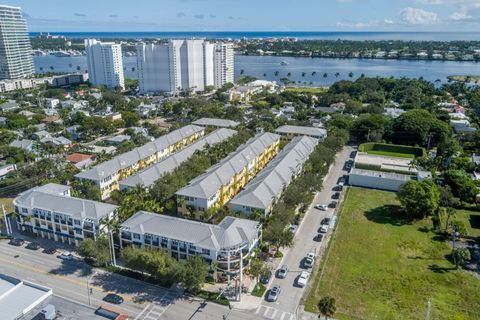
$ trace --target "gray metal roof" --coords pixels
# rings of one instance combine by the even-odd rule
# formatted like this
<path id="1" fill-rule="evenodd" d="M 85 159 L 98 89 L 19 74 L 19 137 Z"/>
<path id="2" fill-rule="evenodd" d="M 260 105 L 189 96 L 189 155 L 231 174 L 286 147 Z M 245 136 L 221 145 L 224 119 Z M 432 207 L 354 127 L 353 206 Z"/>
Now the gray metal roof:
<path id="1" fill-rule="evenodd" d="M 234 128 L 239 125 L 239 122 L 237 122 L 230 120 L 225 119 L 209 118 L 202 118 L 192 122 L 192 124 L 202 126 L 211 126 L 229 128 Z"/>
<path id="2" fill-rule="evenodd" d="M 38 285 L 2 274 L 0 274 L 0 301 L 1 319 L 16 319 L 20 317 L 52 295 L 52 289 Z"/>
<path id="3" fill-rule="evenodd" d="M 86 171 L 78 173 L 75 177 L 83 179 L 97 180 L 101 180 L 109 176 L 118 172 L 122 169 L 127 168 L 152 155 L 163 150 L 169 146 L 178 142 L 196 133 L 203 131 L 203 127 L 191 125 L 187 125 L 187 126 L 180 128 L 160 137 L 155 140 L 135 149 L 117 156 L 110 160 L 99 164 Z"/>
<path id="4" fill-rule="evenodd" d="M 117 206 L 105 203 L 72 197 L 53 193 L 49 190 L 42 189 L 42 187 L 36 187 L 19 194 L 14 200 L 14 204 L 23 207 L 36 208 L 64 214 L 71 216 L 73 218 L 83 219 L 88 218 L 99 220 L 114 211 L 117 207 Z"/>
<path id="5" fill-rule="evenodd" d="M 44 185 L 36 187 L 36 190 L 41 192 L 53 194 L 62 195 L 69 191 L 72 188 L 69 186 L 53 183 L 49 183 Z"/>
<path id="6" fill-rule="evenodd" d="M 24 149 L 26 149 L 33 145 L 34 141 L 26 139 L 21 139 L 23 140 L 15 140 L 9 144 L 10 147 L 14 147 Z"/>
<path id="7" fill-rule="evenodd" d="M 306 162 L 318 143 L 317 139 L 305 136 L 300 136 L 293 139 L 265 168 L 252 180 L 245 186 L 245 188 L 230 201 L 230 205 L 246 206 L 247 207 L 266 210 L 272 201 L 278 199 L 285 187 L 291 182 L 292 176 L 298 173 Z"/>
<path id="8" fill-rule="evenodd" d="M 231 129 L 221 128 L 198 140 L 181 150 L 175 153 L 161 161 L 143 170 L 120 181 L 121 188 L 135 187 L 135 186 L 140 185 L 148 188 L 164 175 L 174 171 L 182 163 L 192 157 L 195 152 L 203 149 L 208 145 L 213 145 L 221 142 L 229 138 L 237 133 L 237 131 Z"/>
<path id="9" fill-rule="evenodd" d="M 198 198 L 207 199 L 216 194 L 220 187 L 229 183 L 234 176 L 236 174 L 240 172 L 254 159 L 263 152 L 268 147 L 280 139 L 280 136 L 272 133 L 264 133 L 254 137 L 241 146 L 233 153 L 232 153 L 217 164 L 208 169 L 207 172 L 194 179 L 185 187 L 176 192 L 176 195 L 196 197 Z"/>
<path id="10" fill-rule="evenodd" d="M 258 238 L 258 234 L 260 227 L 259 223 L 255 221 L 227 216 L 217 225 L 190 220 L 159 214 L 142 211 L 139 211 L 121 225 L 122 230 L 130 231 L 139 234 L 151 234 L 192 244 L 205 249 L 217 250 L 236 247 L 253 242 Z"/>
<path id="11" fill-rule="evenodd" d="M 412 176 L 407 174 L 402 174 L 390 172 L 377 171 L 353 168 L 350 173 L 350 175 L 356 175 L 373 177 L 390 179 L 404 181 L 408 181 L 412 179 Z"/>
<path id="12" fill-rule="evenodd" d="M 275 130 L 276 133 L 295 134 L 320 137 L 327 135 L 327 131 L 324 129 L 311 127 L 301 126 L 285 125 L 280 127 Z"/>

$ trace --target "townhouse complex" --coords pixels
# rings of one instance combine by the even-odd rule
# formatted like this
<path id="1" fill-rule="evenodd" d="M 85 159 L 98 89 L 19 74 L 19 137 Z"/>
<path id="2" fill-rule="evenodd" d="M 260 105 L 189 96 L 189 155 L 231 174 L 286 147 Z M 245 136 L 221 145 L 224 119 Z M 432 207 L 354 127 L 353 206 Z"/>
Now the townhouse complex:
<path id="1" fill-rule="evenodd" d="M 236 134 L 238 132 L 231 129 L 224 128 L 218 129 L 211 133 L 201 138 L 184 148 L 169 156 L 157 163 L 147 168 L 120 181 L 120 190 L 130 190 L 137 186 L 141 186 L 147 189 L 163 176 L 168 173 L 172 172 L 182 164 L 193 156 L 195 152 L 202 150 L 208 146 L 214 145 L 222 142 Z"/>
<path id="2" fill-rule="evenodd" d="M 286 140 L 290 140 L 294 137 L 299 136 L 307 136 L 318 139 L 322 142 L 327 136 L 327 130 L 322 128 L 309 127 L 303 126 L 285 125 L 277 128 L 274 132 L 280 135 Z"/>
<path id="3" fill-rule="evenodd" d="M 304 163 L 306 162 L 318 143 L 317 139 L 305 136 L 300 136 L 295 138 L 253 179 L 245 186 L 243 190 L 232 199 L 229 203 L 229 207 L 235 212 L 241 212 L 248 215 L 257 210 L 261 212 L 265 215 L 269 214 L 274 206 L 280 198 L 286 188 L 295 177 L 302 171 Z"/>
<path id="4" fill-rule="evenodd" d="M 248 265 L 248 260 L 253 250 L 258 246 L 261 235 L 261 224 L 255 221 L 227 216 L 217 225 L 211 224 L 153 213 L 139 211 L 121 225 L 120 242 L 122 247 L 132 245 L 143 248 L 166 249 L 172 257 L 182 260 L 192 256 L 199 255 L 209 263 L 215 263 L 218 269 L 224 271 L 226 275 L 230 276 L 238 273 Z"/>
<path id="5" fill-rule="evenodd" d="M 188 125 L 158 138 L 157 139 L 142 146 L 125 153 L 117 156 L 110 160 L 99 164 L 88 170 L 78 173 L 75 177 L 81 180 L 93 181 L 95 185 L 100 188 L 102 200 L 107 199 L 113 190 L 119 190 L 119 181 L 149 166 L 162 160 L 176 151 L 183 148 L 204 135 L 204 128 L 199 126 Z"/>
<path id="6" fill-rule="evenodd" d="M 96 239 L 98 235 L 105 231 L 103 223 L 103 219 L 116 219 L 116 214 L 117 206 L 105 203 L 72 197 L 70 194 L 70 187 L 56 184 L 47 184 L 40 187 L 36 187 L 19 194 L 14 200 L 15 211 L 19 216 L 17 224 L 19 230 L 30 232 L 42 237 L 70 244 L 78 245 L 79 241 L 88 238 Z"/>
<path id="7" fill-rule="evenodd" d="M 234 152 L 212 167 L 205 173 L 194 179 L 185 187 L 176 192 L 178 207 L 178 211 L 183 214 L 197 213 L 202 219 L 202 213 L 210 208 L 223 206 L 231 199 L 278 153 L 280 140 L 280 136 L 272 133 L 260 133 L 241 146 Z"/>
<path id="8" fill-rule="evenodd" d="M 197 125 L 206 127 L 211 128 L 233 128 L 237 127 L 240 123 L 235 121 L 226 119 L 208 118 L 202 118 L 192 122 L 193 125 Z"/>

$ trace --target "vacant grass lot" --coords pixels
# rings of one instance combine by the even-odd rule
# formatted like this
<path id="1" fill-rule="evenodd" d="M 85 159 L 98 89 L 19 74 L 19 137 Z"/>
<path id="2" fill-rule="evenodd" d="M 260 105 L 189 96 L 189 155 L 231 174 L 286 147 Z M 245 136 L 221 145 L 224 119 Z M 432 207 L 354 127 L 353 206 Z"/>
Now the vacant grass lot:
<path id="1" fill-rule="evenodd" d="M 305 93 L 316 94 L 325 92 L 329 89 L 328 88 L 322 87 L 288 87 L 287 86 L 286 91 L 288 91 L 296 93 Z"/>
<path id="2" fill-rule="evenodd" d="M 467 235 L 480 237 L 480 212 L 469 211 L 465 210 L 457 210 L 457 213 L 455 219 L 463 221 L 465 223 L 468 233 L 469 234 Z"/>
<path id="3" fill-rule="evenodd" d="M 316 312 L 316 304 L 319 298 L 326 295 L 333 296 L 337 302 L 337 313 L 334 318 L 343 319 L 425 319 L 428 299 L 432 299 L 432 319 L 480 319 L 480 279 L 462 270 L 454 270 L 453 265 L 444 258 L 450 253 L 450 249 L 444 241 L 436 238 L 432 232 L 420 231 L 431 227 L 431 222 L 427 220 L 410 224 L 403 219 L 395 193 L 357 188 L 349 188 L 337 228 L 336 235 L 324 275 L 320 284 L 317 272 L 314 286 L 307 300 L 306 310 Z"/>
<path id="4" fill-rule="evenodd" d="M 397 157 L 405 158 L 412 159 L 416 158 L 414 154 L 398 153 L 394 152 L 380 151 L 371 150 L 366 152 L 369 154 L 380 155 L 386 156 Z"/>

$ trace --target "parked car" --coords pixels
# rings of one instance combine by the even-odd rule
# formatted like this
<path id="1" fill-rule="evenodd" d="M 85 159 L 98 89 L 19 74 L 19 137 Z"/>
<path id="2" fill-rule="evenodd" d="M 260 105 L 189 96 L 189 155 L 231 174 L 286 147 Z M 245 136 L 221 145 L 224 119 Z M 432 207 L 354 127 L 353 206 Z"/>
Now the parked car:
<path id="1" fill-rule="evenodd" d="M 318 233 L 314 238 L 314 241 L 319 242 L 321 242 L 323 238 L 323 234 L 322 233 Z"/>
<path id="2" fill-rule="evenodd" d="M 283 265 L 277 272 L 277 277 L 281 279 L 285 278 L 288 272 L 288 267 L 287 265 Z"/>
<path id="3" fill-rule="evenodd" d="M 339 199 L 341 194 L 339 193 L 341 192 L 336 192 L 332 195 L 332 199 Z"/>
<path id="4" fill-rule="evenodd" d="M 342 191 L 343 190 L 343 186 L 342 185 L 338 185 L 336 188 L 336 191 Z"/>
<path id="5" fill-rule="evenodd" d="M 330 208 L 336 208 L 337 204 L 337 201 L 332 201 L 329 205 Z"/>
<path id="6" fill-rule="evenodd" d="M 303 271 L 298 277 L 296 283 L 298 286 L 303 287 L 305 286 L 307 282 L 310 275 L 309 272 Z"/>
<path id="7" fill-rule="evenodd" d="M 57 251 L 57 249 L 52 247 L 48 248 L 47 248 L 43 250 L 43 253 L 50 254 L 55 254 Z"/>
<path id="8" fill-rule="evenodd" d="M 63 251 L 59 256 L 60 259 L 65 260 L 73 260 L 73 258 L 74 258 L 72 253 L 68 251 Z"/>
<path id="9" fill-rule="evenodd" d="M 25 241 L 23 239 L 19 238 L 14 238 L 9 241 L 9 244 L 16 246 L 21 246 L 23 245 Z"/>
<path id="10" fill-rule="evenodd" d="M 322 233 L 327 233 L 328 231 L 329 226 L 324 224 L 323 223 L 320 227 L 319 232 Z"/>
<path id="11" fill-rule="evenodd" d="M 298 225 L 295 224 L 291 224 L 290 229 L 290 231 L 294 234 L 295 234 L 298 228 Z"/>
<path id="12" fill-rule="evenodd" d="M 326 211 L 328 206 L 324 204 L 316 204 L 314 207 L 314 208 L 322 211 Z"/>
<path id="13" fill-rule="evenodd" d="M 324 225 L 329 225 L 331 221 L 331 218 L 327 217 L 323 219 L 322 220 L 320 224 L 322 225 L 326 224 Z"/>
<path id="14" fill-rule="evenodd" d="M 307 254 L 307 255 L 304 259 L 304 267 L 309 268 L 313 267 L 313 266 L 315 259 L 315 254 L 311 252 Z"/>
<path id="15" fill-rule="evenodd" d="M 341 177 L 338 181 L 338 185 L 343 187 L 345 185 L 346 179 L 343 177 Z"/>
<path id="16" fill-rule="evenodd" d="M 350 154 L 350 158 L 355 158 L 357 152 L 356 151 L 352 151 Z"/>
<path id="17" fill-rule="evenodd" d="M 270 290 L 268 295 L 267 296 L 267 301 L 273 302 L 277 301 L 279 295 L 281 291 L 281 289 L 279 285 L 274 285 Z"/>
<path id="18" fill-rule="evenodd" d="M 268 273 L 263 274 L 260 278 L 260 283 L 265 284 L 265 285 L 268 284 L 272 276 L 272 272 L 270 271 L 266 272 Z"/>
<path id="19" fill-rule="evenodd" d="M 32 250 L 37 250 L 41 248 L 39 247 L 41 247 L 39 243 L 35 242 L 31 242 L 25 247 Z"/>
<path id="20" fill-rule="evenodd" d="M 124 301 L 123 297 L 122 297 L 119 295 L 111 293 L 109 293 L 103 298 L 103 302 L 104 301 L 114 304 L 118 304 L 116 305 L 123 303 Z"/>

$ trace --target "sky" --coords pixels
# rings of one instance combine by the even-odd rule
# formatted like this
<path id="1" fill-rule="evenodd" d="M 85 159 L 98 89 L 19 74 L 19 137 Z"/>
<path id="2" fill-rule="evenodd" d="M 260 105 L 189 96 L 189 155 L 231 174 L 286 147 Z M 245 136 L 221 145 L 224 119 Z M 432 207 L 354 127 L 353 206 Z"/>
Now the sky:
<path id="1" fill-rule="evenodd" d="M 30 31 L 56 32 L 61 31 L 97 32 L 106 31 L 409 31 L 461 31 L 480 32 L 480 0 L 79 0 L 2 0 L 2 4 L 22 7 Z"/>

